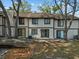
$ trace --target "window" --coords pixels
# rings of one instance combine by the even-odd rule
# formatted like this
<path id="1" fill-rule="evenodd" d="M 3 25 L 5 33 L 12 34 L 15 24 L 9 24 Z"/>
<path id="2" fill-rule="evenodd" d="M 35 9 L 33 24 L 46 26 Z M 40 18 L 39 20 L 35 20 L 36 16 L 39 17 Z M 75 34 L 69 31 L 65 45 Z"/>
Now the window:
<path id="1" fill-rule="evenodd" d="M 24 21 L 25 23 L 24 19 L 25 18 L 19 18 L 19 25 L 24 25 Z"/>
<path id="2" fill-rule="evenodd" d="M 50 24 L 50 19 L 44 19 L 44 24 Z"/>
<path id="3" fill-rule="evenodd" d="M 26 30 L 25 32 L 25 28 L 19 28 L 18 31 L 18 36 L 25 36 Z"/>
<path id="4" fill-rule="evenodd" d="M 49 37 L 49 29 L 41 29 L 41 37 Z"/>
<path id="5" fill-rule="evenodd" d="M 38 24 L 38 19 L 32 19 L 32 24 Z"/>
<path id="6" fill-rule="evenodd" d="M 64 38 L 64 31 L 62 30 L 57 30 L 57 35 L 56 33 L 57 38 L 60 38 L 58 39 Z"/>
<path id="7" fill-rule="evenodd" d="M 58 27 L 63 27 L 64 25 L 64 20 L 58 20 Z"/>
<path id="8" fill-rule="evenodd" d="M 32 29 L 31 34 L 33 35 L 37 35 L 37 31 L 38 33 L 37 29 Z"/>

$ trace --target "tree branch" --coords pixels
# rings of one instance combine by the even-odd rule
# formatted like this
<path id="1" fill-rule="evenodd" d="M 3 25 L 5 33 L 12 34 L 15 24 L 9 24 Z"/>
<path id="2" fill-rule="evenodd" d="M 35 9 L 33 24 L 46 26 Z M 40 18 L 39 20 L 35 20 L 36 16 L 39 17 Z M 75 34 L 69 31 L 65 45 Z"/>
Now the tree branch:
<path id="1" fill-rule="evenodd" d="M 62 10 L 58 4 L 56 0 L 55 1 L 55 3 L 60 10 L 62 14 L 60 14 L 64 17 L 63 11 Z"/>
<path id="2" fill-rule="evenodd" d="M 13 0 L 11 0 L 12 2 L 13 7 L 16 12 L 17 12 L 17 9 L 16 8 Z"/>

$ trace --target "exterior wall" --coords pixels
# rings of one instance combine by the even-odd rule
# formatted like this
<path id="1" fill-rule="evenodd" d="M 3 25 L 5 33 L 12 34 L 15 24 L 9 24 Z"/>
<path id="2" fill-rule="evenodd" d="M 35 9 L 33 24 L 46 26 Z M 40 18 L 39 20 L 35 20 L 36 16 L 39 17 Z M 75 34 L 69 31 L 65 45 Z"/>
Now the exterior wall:
<path id="1" fill-rule="evenodd" d="M 13 12 L 9 13 L 8 12 L 8 16 L 10 20 L 8 21 L 10 21 L 11 31 L 11 37 L 14 37 L 15 35 L 15 19 L 13 17 Z M 4 19 L 4 22 L 6 26 L 5 27 L 5 36 L 7 37 L 8 32 L 7 23 L 6 19 Z"/>
<path id="2" fill-rule="evenodd" d="M 67 35 L 68 39 L 73 39 L 75 35 L 78 35 L 78 30 L 74 29 L 76 30 L 69 30 Z"/>
<path id="3" fill-rule="evenodd" d="M 38 34 L 36 35 L 31 35 L 31 29 L 32 29 L 34 28 L 30 28 L 29 31 L 29 35 L 33 36 L 33 37 L 41 39 L 53 39 L 53 29 L 51 28 L 36 28 L 38 32 Z M 44 37 L 42 38 L 41 35 L 41 29 L 49 29 L 49 38 Z"/>
<path id="4" fill-rule="evenodd" d="M 0 36 L 3 36 L 3 25 L 2 16 L 0 16 Z"/>
<path id="5" fill-rule="evenodd" d="M 15 35 L 15 19 L 12 18 L 12 15 L 9 14 L 10 21 L 11 27 L 11 36 L 14 37 Z M 25 18 L 24 21 L 25 22 L 24 25 L 19 25 L 19 22 L 18 24 L 18 28 L 25 28 L 26 29 L 25 33 L 26 31 L 26 37 L 28 37 L 28 19 Z M 7 37 L 8 32 L 7 25 L 6 27 L 5 31 L 6 29 L 5 34 Z M 5 24 L 6 26 L 7 24 L 7 23 L 6 21 Z M 2 33 L 1 29 L 0 30 Z"/>
<path id="6" fill-rule="evenodd" d="M 0 36 L 2 36 L 3 35 L 2 30 L 2 26 L 0 26 Z"/>
<path id="7" fill-rule="evenodd" d="M 69 30 L 67 35 L 68 37 L 68 39 L 73 39 L 75 35 L 78 35 L 78 20 L 74 20 L 72 23 L 72 24 Z M 68 25 L 69 27 L 69 23 L 68 21 Z"/>
<path id="8" fill-rule="evenodd" d="M 73 21 L 72 22 L 71 28 L 78 28 L 78 20 L 75 20 Z M 58 20 L 55 20 L 55 28 L 64 28 L 66 26 L 62 27 L 58 27 L 57 24 L 58 26 Z M 69 24 L 70 20 L 67 21 L 67 26 L 69 26 Z"/>
<path id="9" fill-rule="evenodd" d="M 29 19 L 29 27 L 53 27 L 53 19 L 50 19 L 50 24 L 44 24 L 44 19 L 36 19 L 38 20 L 38 24 L 34 25 L 36 24 L 33 25 L 32 23 L 32 19 Z"/>
<path id="10" fill-rule="evenodd" d="M 24 18 L 24 25 L 19 25 L 19 22 L 18 24 L 18 28 L 25 28 L 26 29 L 25 33 L 26 31 L 26 37 L 28 37 L 28 21 L 29 19 Z"/>
<path id="11" fill-rule="evenodd" d="M 26 37 L 28 37 L 28 32 L 29 34 L 28 30 L 28 27 L 26 27 Z"/>
<path id="12" fill-rule="evenodd" d="M 2 16 L 0 16 L 0 25 L 2 25 Z"/>
<path id="13" fill-rule="evenodd" d="M 70 28 L 78 28 L 78 20 L 74 20 L 73 22 L 72 20 L 72 24 Z M 67 21 L 68 26 L 67 24 L 68 27 L 69 25 L 69 21 Z"/>
<path id="14" fill-rule="evenodd" d="M 25 31 L 26 32 L 26 37 L 27 37 L 31 35 L 31 29 L 33 29 L 34 28 L 35 29 L 36 28 L 38 30 L 38 34 L 37 35 L 32 35 L 33 37 L 40 38 L 40 39 L 43 39 L 41 36 L 41 29 L 49 29 L 49 38 L 52 39 L 56 38 L 56 30 L 64 30 L 65 25 L 64 27 L 59 27 L 57 26 L 58 24 L 57 24 L 58 22 L 57 22 L 58 20 L 53 20 L 53 19 L 50 19 L 50 24 L 44 24 L 44 19 L 37 19 L 38 20 L 38 24 L 32 24 L 32 19 L 27 19 L 27 18 L 24 18 L 24 22 L 26 23 L 24 25 L 19 25 L 19 23 L 18 23 L 18 28 L 25 28 L 27 30 Z M 68 31 L 68 39 L 73 39 L 73 37 L 78 34 L 78 30 L 77 30 L 78 29 L 78 20 L 75 20 L 72 22 L 71 28 L 69 29 L 69 31 Z M 9 18 L 10 18 L 10 24 L 11 24 L 11 32 L 12 32 L 11 34 L 12 34 L 12 37 L 14 37 L 15 36 L 15 19 L 13 19 L 13 15 L 9 14 Z M 2 30 L 3 30 L 2 26 L 1 26 L 3 22 L 2 22 L 2 17 L 0 16 L 0 37 L 3 33 L 2 32 L 3 32 Z M 5 31 L 5 34 L 7 34 L 8 30 L 7 30 L 7 26 L 6 26 L 6 31 Z M 67 26 L 69 26 L 69 22 L 70 20 L 67 21 L 67 23 L 68 25 Z M 53 21 L 55 21 L 54 24 L 53 24 Z M 55 26 L 53 27 L 53 25 Z M 43 38 L 46 39 L 46 38 Z M 53 34 L 53 33 L 55 33 Z M 7 25 L 7 24 L 6 24 Z M 48 38 L 47 39 L 48 39 Z"/>
<path id="15" fill-rule="evenodd" d="M 13 27 L 11 27 L 11 36 L 14 37 L 15 35 L 15 28 Z"/>
<path id="16" fill-rule="evenodd" d="M 13 12 L 9 13 L 8 14 L 10 21 L 9 19 L 10 23 L 10 26 L 15 26 L 15 19 L 13 17 Z"/>
<path id="17" fill-rule="evenodd" d="M 24 25 L 19 25 L 19 20 L 18 23 L 18 27 L 28 27 L 28 21 L 29 19 L 24 18 Z"/>
<path id="18" fill-rule="evenodd" d="M 53 20 L 55 21 L 54 26 L 56 28 L 64 28 L 66 26 L 62 27 L 58 27 L 58 20 Z"/>
<path id="19" fill-rule="evenodd" d="M 38 34 L 36 35 L 32 35 L 32 36 L 40 39 L 48 39 L 51 38 L 49 39 L 53 39 L 53 19 L 50 19 L 50 24 L 44 24 L 44 19 L 36 19 L 38 20 L 38 24 L 34 24 L 33 26 L 32 21 L 32 19 L 29 19 L 29 35 L 31 35 L 31 30 L 31 29 L 35 28 L 34 29 L 36 28 L 38 32 Z M 49 38 L 46 38 L 45 37 L 43 38 L 41 36 L 41 29 L 49 29 Z"/>
<path id="20" fill-rule="evenodd" d="M 75 35 L 78 35 L 78 20 L 74 20 L 73 22 L 72 20 L 72 24 L 69 30 L 68 31 L 67 38 L 69 39 L 73 39 Z M 57 21 L 56 19 L 55 21 L 55 26 L 54 24 L 55 28 L 55 39 L 56 37 L 56 30 L 64 30 L 64 27 L 66 26 L 62 27 L 58 27 L 57 24 L 58 26 Z M 67 26 L 69 26 L 69 21 L 70 23 L 69 19 L 67 22 Z"/>

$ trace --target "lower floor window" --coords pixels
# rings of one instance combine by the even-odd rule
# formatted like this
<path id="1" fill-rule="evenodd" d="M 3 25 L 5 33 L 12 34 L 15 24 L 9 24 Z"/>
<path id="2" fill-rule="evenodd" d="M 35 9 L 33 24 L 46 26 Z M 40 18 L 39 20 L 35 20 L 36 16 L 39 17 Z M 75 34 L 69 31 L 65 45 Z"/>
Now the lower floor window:
<path id="1" fill-rule="evenodd" d="M 61 38 L 59 39 L 64 38 L 64 31 L 62 30 L 57 30 L 56 33 L 57 38 Z"/>
<path id="2" fill-rule="evenodd" d="M 37 35 L 38 32 L 37 29 L 32 29 L 31 32 L 32 35 Z"/>
<path id="3" fill-rule="evenodd" d="M 49 37 L 49 29 L 41 29 L 41 37 Z"/>
<path id="4" fill-rule="evenodd" d="M 25 32 L 25 28 L 19 28 L 18 31 L 18 36 L 25 36 L 26 30 Z"/>

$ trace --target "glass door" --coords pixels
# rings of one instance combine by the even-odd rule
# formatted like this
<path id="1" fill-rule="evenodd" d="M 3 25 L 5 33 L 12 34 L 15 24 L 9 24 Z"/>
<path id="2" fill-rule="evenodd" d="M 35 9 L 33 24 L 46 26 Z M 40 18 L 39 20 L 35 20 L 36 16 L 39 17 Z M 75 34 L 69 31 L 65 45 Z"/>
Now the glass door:
<path id="1" fill-rule="evenodd" d="M 57 31 L 56 35 L 58 39 L 63 39 L 64 37 L 64 31 L 62 30 L 57 30 Z"/>

